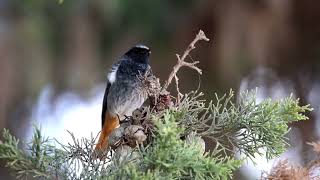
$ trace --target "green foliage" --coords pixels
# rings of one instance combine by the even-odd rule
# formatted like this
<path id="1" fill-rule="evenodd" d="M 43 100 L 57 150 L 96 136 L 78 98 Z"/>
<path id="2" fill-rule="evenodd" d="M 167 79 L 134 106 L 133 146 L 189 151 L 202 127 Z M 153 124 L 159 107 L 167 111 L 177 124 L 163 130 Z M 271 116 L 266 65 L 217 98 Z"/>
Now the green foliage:
<path id="1" fill-rule="evenodd" d="M 152 167 L 162 177 L 168 177 L 165 179 L 178 179 L 182 177 L 184 179 L 205 179 L 209 178 L 216 179 L 225 179 L 232 176 L 232 171 L 239 167 L 240 167 L 240 161 L 229 158 L 219 158 L 213 157 L 208 154 L 203 154 L 201 147 L 195 141 L 190 144 L 180 139 L 183 128 L 179 126 L 176 120 L 180 113 L 172 111 L 166 113 L 163 119 L 158 119 L 156 122 L 157 133 L 154 141 L 150 148 L 143 154 L 145 166 Z"/>
<path id="2" fill-rule="evenodd" d="M 184 99 L 178 108 L 182 115 L 179 119 L 179 123 L 187 128 L 186 134 L 195 130 L 202 137 L 207 137 L 216 143 L 216 150 L 221 151 L 226 155 L 232 153 L 238 152 L 242 153 L 247 157 L 252 158 L 257 154 L 262 155 L 264 149 L 266 152 L 266 158 L 269 159 L 276 157 L 285 151 L 287 145 L 285 136 L 289 129 L 287 124 L 296 121 L 309 119 L 303 113 L 313 110 L 308 105 L 304 106 L 299 106 L 299 99 L 295 100 L 292 96 L 281 100 L 276 100 L 266 99 L 259 103 L 256 102 L 255 91 L 241 93 L 238 99 L 238 103 L 234 103 L 234 96 L 233 91 L 231 91 L 220 98 L 216 93 L 216 98 L 215 103 L 211 100 L 206 107 L 205 100 L 201 100 L 202 94 L 192 93 L 188 94 Z"/>
<path id="3" fill-rule="evenodd" d="M 123 170 L 110 178 L 113 179 L 190 179 L 226 179 L 231 178 L 233 170 L 239 168 L 241 164 L 241 161 L 225 157 L 215 157 L 208 153 L 204 154 L 201 148 L 197 142 L 193 142 L 190 144 L 181 139 L 181 134 L 184 130 L 180 127 L 176 121 L 179 112 L 169 111 L 165 113 L 163 118 L 159 119 L 155 119 L 156 123 L 156 132 L 153 143 L 146 147 L 140 147 L 140 152 L 143 159 L 134 165 L 130 164 L 122 168 Z"/>
<path id="4" fill-rule="evenodd" d="M 147 108 L 147 117 L 151 117 L 154 124 L 154 129 L 151 135 L 149 143 L 133 149 L 126 145 L 120 146 L 102 161 L 96 159 L 93 155 L 96 138 L 78 140 L 71 134 L 73 141 L 65 145 L 60 144 L 59 148 L 53 145 L 50 140 L 42 137 L 40 130 L 36 129 L 32 141 L 26 146 L 26 150 L 21 150 L 18 145 L 19 141 L 12 136 L 6 129 L 3 133 L 3 141 L 0 145 L 0 159 L 6 160 L 8 168 L 12 169 L 17 178 L 28 177 L 47 179 L 57 178 L 62 179 L 230 179 L 234 170 L 240 167 L 243 161 L 234 159 L 234 153 L 239 152 L 243 154 L 248 158 L 252 158 L 257 154 L 262 154 L 265 149 L 267 159 L 275 157 L 284 152 L 287 145 L 285 134 L 289 131 L 288 123 L 308 119 L 303 113 L 312 110 L 307 106 L 300 106 L 298 101 L 291 96 L 282 100 L 273 100 L 267 99 L 257 104 L 254 92 L 246 92 L 239 95 L 237 104 L 235 100 L 232 90 L 230 93 L 220 97 L 216 96 L 214 101 L 207 102 L 201 99 L 202 94 L 194 92 L 185 96 L 180 103 L 167 110 L 156 112 Z M 209 152 L 204 152 L 203 142 L 202 138 L 210 139 L 217 145 Z"/>
<path id="5" fill-rule="evenodd" d="M 0 145 L 0 159 L 6 160 L 6 166 L 13 170 L 16 177 L 20 179 L 21 178 L 36 178 L 43 179 L 41 178 L 49 179 L 55 176 L 55 172 L 61 171 L 65 168 L 62 156 L 63 152 L 59 150 L 52 146 L 47 138 L 43 138 L 39 129 L 35 129 L 35 131 L 31 142 L 26 146 L 26 152 L 19 148 L 19 140 L 12 136 L 6 128 L 3 132 L 3 141 Z"/>

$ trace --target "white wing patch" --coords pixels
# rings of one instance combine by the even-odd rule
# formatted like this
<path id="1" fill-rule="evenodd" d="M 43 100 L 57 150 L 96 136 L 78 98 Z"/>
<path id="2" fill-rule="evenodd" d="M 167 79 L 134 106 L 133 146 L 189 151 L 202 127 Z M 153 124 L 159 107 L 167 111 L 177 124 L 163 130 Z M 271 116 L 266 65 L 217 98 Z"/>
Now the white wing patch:
<path id="1" fill-rule="evenodd" d="M 109 82 L 112 84 L 116 81 L 116 76 L 119 65 L 120 64 L 115 64 L 114 66 L 113 64 L 111 71 L 109 72 L 107 77 Z"/>

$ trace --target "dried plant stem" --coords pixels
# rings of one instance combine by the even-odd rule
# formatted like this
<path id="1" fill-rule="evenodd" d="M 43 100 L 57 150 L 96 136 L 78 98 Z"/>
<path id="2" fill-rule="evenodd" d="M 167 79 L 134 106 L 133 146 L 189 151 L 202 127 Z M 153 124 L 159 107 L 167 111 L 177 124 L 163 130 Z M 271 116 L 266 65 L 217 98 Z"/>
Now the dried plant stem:
<path id="1" fill-rule="evenodd" d="M 192 62 L 187 62 L 185 61 L 187 56 L 188 56 L 193 49 L 195 49 L 195 45 L 199 40 L 209 41 L 205 34 L 201 29 L 193 41 L 192 41 L 184 52 L 182 56 L 181 56 L 178 54 L 176 54 L 177 60 L 177 64 L 173 67 L 173 71 L 170 74 L 168 79 L 163 87 L 162 92 L 166 90 L 172 81 L 173 78 L 175 78 L 176 86 L 178 94 L 178 100 L 182 94 L 181 94 L 178 86 L 179 80 L 177 73 L 181 67 L 185 66 L 195 70 L 200 74 L 202 74 L 202 70 L 195 65 L 199 63 L 199 61 Z"/>

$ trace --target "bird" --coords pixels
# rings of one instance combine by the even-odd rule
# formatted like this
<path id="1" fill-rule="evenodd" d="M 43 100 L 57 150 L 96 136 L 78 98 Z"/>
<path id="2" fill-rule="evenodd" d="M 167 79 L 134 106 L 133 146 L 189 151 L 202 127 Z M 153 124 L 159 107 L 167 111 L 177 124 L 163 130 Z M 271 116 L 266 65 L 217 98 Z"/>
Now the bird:
<path id="1" fill-rule="evenodd" d="M 148 47 L 144 45 L 138 44 L 129 49 L 125 54 L 121 56 L 118 62 L 114 63 L 107 77 L 107 84 L 104 95 L 102 106 L 102 112 L 101 116 L 102 122 L 102 129 L 99 136 L 98 142 L 95 147 L 95 151 L 99 152 L 103 152 L 107 149 L 108 145 L 109 136 L 112 132 L 112 131 L 120 126 L 120 121 L 124 120 L 127 117 L 131 116 L 133 111 L 141 107 L 146 100 L 147 99 L 147 95 L 141 82 L 139 76 L 151 71 L 151 68 L 149 64 L 149 57 L 152 51 Z"/>

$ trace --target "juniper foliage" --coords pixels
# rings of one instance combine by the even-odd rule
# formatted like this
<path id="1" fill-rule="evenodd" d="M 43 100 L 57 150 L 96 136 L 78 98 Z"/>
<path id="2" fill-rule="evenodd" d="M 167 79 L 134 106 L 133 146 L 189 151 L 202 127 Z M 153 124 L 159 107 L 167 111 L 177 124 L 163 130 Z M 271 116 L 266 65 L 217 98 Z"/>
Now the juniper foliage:
<path id="1" fill-rule="evenodd" d="M 236 101 L 232 90 L 220 98 L 217 94 L 214 100 L 207 102 L 203 99 L 203 93 L 192 92 L 184 96 L 178 104 L 160 112 L 153 111 L 151 107 L 143 110 L 154 124 L 153 131 L 150 135 L 148 143 L 132 148 L 125 146 L 111 151 L 103 161 L 95 159 L 92 155 L 94 148 L 95 138 L 84 139 L 78 139 L 71 134 L 73 141 L 66 145 L 55 145 L 52 140 L 42 137 L 40 129 L 35 129 L 32 141 L 24 148 L 20 148 L 19 141 L 6 130 L 3 131 L 3 141 L 0 145 L 0 158 L 7 162 L 7 167 L 11 169 L 14 175 L 18 178 L 59 179 L 189 179 L 227 179 L 231 178 L 234 170 L 238 168 L 245 161 L 234 159 L 234 153 L 239 152 L 251 160 L 257 153 L 262 154 L 262 149 L 266 150 L 268 159 L 275 157 L 284 152 L 288 144 L 285 135 L 289 131 L 288 124 L 289 122 L 309 119 L 303 114 L 312 109 L 308 106 L 300 106 L 299 101 L 291 96 L 281 100 L 274 100 L 266 99 L 259 103 L 256 102 L 255 92 L 245 92 L 240 94 Z M 202 138 L 210 139 L 216 144 L 212 151 L 203 152 Z M 186 140 L 193 133 L 197 138 L 190 142 Z"/>
<path id="2" fill-rule="evenodd" d="M 203 94 L 192 92 L 188 95 L 184 99 L 178 108 L 181 114 L 178 122 L 186 128 L 185 134 L 195 131 L 202 137 L 206 137 L 212 140 L 216 145 L 215 149 L 221 151 L 226 155 L 230 153 L 240 152 L 250 159 L 254 158 L 256 154 L 262 155 L 265 150 L 267 160 L 276 157 L 285 151 L 288 144 L 286 134 L 289 130 L 288 123 L 308 119 L 305 113 L 312 110 L 309 105 L 299 106 L 299 99 L 294 99 L 292 95 L 284 99 L 276 100 L 266 99 L 257 104 L 256 91 L 248 91 L 240 93 L 237 104 L 235 102 L 234 93 L 231 89 L 228 94 L 224 94 L 221 98 L 215 93 L 215 100 L 211 101 L 206 106 L 206 101 L 201 98 Z"/>
<path id="3" fill-rule="evenodd" d="M 3 141 L 0 145 L 0 159 L 6 160 L 6 166 L 10 168 L 13 171 L 16 178 L 21 179 L 37 178 L 40 179 L 52 179 L 53 177 L 57 177 L 57 173 L 63 172 L 67 172 L 67 167 L 64 162 L 64 158 L 66 154 L 61 150 L 56 148 L 51 144 L 49 139 L 42 136 L 39 128 L 35 128 L 34 134 L 31 142 L 27 144 L 25 149 L 22 149 L 19 145 L 19 140 L 12 136 L 8 130 L 4 129 L 2 135 Z"/>

